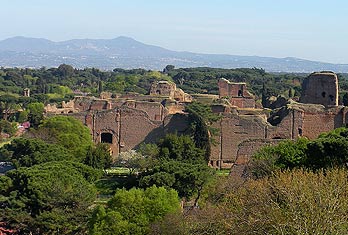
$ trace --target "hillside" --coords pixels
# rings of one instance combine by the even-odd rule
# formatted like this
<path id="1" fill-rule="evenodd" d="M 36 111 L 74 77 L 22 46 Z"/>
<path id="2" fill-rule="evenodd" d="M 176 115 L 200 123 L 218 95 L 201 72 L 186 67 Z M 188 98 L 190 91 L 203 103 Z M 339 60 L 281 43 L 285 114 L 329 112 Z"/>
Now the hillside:
<path id="1" fill-rule="evenodd" d="M 262 57 L 256 56 L 246 56 L 219 54 L 203 54 L 187 52 L 181 52 L 169 50 L 161 47 L 145 44 L 128 37 L 119 37 L 112 39 L 76 39 L 59 42 L 54 42 L 46 39 L 19 37 L 14 37 L 0 41 L 0 66 L 5 67 L 31 67 L 35 68 L 44 67 L 58 67 L 61 63 L 69 64 L 78 68 L 93 67 L 105 70 L 110 70 L 116 68 L 122 68 L 126 69 L 139 68 L 161 70 L 167 65 L 171 64 L 177 67 L 208 67 L 231 68 L 263 68 L 267 71 L 272 72 L 309 72 L 327 70 L 331 70 L 337 72 L 348 72 L 348 64 L 334 64 L 312 61 L 289 57 L 285 58 Z"/>

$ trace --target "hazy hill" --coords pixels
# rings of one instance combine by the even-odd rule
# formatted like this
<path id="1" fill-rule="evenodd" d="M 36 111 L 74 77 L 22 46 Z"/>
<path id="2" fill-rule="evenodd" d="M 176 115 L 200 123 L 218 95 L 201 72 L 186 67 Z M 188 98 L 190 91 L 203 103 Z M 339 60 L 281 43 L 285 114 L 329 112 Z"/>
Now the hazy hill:
<path id="1" fill-rule="evenodd" d="M 296 58 L 280 58 L 249 56 L 243 56 L 216 54 L 202 54 L 186 52 L 179 52 L 170 50 L 156 46 L 145 44 L 128 37 L 120 37 L 113 39 L 76 39 L 59 42 L 54 42 L 46 39 L 36 38 L 14 37 L 0 41 L 0 66 L 7 67 L 55 67 L 63 63 L 70 64 L 78 68 L 91 67 L 96 67 L 102 69 L 127 68 L 140 68 L 162 70 L 168 63 L 179 67 L 218 67 L 225 68 L 254 67 L 263 68 L 268 71 L 279 72 L 308 72 L 326 70 L 331 70 L 337 72 L 348 72 L 348 64 L 334 64 L 304 60 Z"/>

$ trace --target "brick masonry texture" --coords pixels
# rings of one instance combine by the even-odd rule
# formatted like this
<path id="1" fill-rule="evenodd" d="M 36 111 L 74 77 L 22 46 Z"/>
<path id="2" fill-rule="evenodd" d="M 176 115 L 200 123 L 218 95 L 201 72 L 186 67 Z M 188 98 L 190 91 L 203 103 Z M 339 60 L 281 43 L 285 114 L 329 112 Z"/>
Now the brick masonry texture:
<path id="1" fill-rule="evenodd" d="M 218 136 L 213 136 L 215 142 L 212 146 L 209 166 L 220 168 L 229 168 L 235 164 L 244 164 L 248 162 L 253 153 L 263 146 L 275 144 L 284 139 L 290 139 L 295 140 L 302 136 L 311 139 L 318 137 L 320 133 L 328 131 L 347 125 L 348 121 L 348 108 L 337 105 L 338 84 L 336 74 L 326 72 L 311 74 L 304 82 L 301 103 L 290 101 L 284 106 L 278 109 L 270 116 L 266 110 L 260 109 L 255 109 L 255 98 L 247 91 L 245 83 L 231 83 L 223 78 L 219 82 L 220 97 L 229 97 L 230 105 L 213 105 L 212 110 L 222 116 L 220 120 L 213 124 L 213 127 L 219 130 Z M 110 147 L 114 156 L 121 152 L 138 148 L 141 143 L 153 143 L 168 133 L 175 133 L 182 134 L 188 131 L 188 122 L 187 115 L 183 112 L 185 105 L 185 101 L 179 102 L 174 100 L 174 94 L 176 90 L 175 84 L 165 82 L 152 86 L 152 97 L 138 97 L 132 100 L 126 98 L 118 99 L 100 99 L 88 97 L 77 97 L 66 104 L 61 110 L 52 106 L 46 107 L 48 113 L 65 114 L 73 116 L 80 120 L 90 128 L 93 139 L 96 143 L 103 141 L 102 135 L 111 136 Z M 161 96 L 165 95 L 172 96 L 171 102 L 163 102 L 163 99 L 154 99 L 157 93 Z M 332 102 L 330 95 L 334 97 Z"/>

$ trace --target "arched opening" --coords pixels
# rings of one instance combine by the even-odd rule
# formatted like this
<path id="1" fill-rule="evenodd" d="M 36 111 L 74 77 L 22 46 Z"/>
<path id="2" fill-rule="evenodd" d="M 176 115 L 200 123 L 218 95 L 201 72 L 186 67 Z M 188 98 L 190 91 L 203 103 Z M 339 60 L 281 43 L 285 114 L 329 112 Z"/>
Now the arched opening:
<path id="1" fill-rule="evenodd" d="M 322 92 L 322 97 L 325 98 L 326 96 L 326 92 Z"/>
<path id="2" fill-rule="evenodd" d="M 300 136 L 304 135 L 303 134 L 302 128 L 298 128 L 298 135 Z"/>
<path id="3" fill-rule="evenodd" d="M 238 95 L 240 98 L 243 94 L 242 90 L 238 90 Z"/>
<path id="4" fill-rule="evenodd" d="M 68 113 L 73 113 L 73 111 L 69 111 Z"/>
<path id="5" fill-rule="evenodd" d="M 113 135 L 110 133 L 102 133 L 101 136 L 101 143 L 107 143 L 112 144 L 113 142 Z"/>
<path id="6" fill-rule="evenodd" d="M 156 94 L 161 95 L 161 91 L 160 90 L 156 90 Z"/>

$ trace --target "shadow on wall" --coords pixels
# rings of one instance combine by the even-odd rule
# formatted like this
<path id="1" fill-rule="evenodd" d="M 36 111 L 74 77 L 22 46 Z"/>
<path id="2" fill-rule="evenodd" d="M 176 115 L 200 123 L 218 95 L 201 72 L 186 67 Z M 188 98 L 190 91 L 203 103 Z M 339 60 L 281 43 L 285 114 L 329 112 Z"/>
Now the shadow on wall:
<path id="1" fill-rule="evenodd" d="M 135 150 L 139 148 L 141 144 L 155 143 L 157 142 L 167 134 L 175 133 L 179 135 L 188 134 L 189 125 L 188 124 L 188 119 L 187 115 L 183 114 L 175 114 L 167 117 L 166 117 L 161 126 L 154 129 L 148 134 L 142 142 L 135 146 Z"/>

